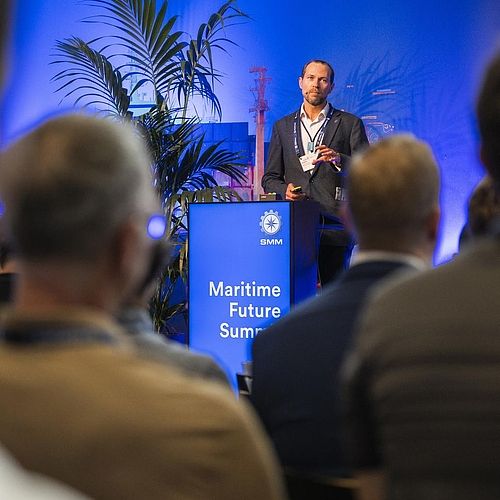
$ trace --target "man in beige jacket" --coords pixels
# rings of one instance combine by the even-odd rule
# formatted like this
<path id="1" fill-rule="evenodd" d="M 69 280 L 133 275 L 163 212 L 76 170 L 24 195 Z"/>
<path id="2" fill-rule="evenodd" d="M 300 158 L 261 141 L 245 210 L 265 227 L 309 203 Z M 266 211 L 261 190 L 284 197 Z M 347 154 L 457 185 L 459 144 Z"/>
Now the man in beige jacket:
<path id="1" fill-rule="evenodd" d="M 48 121 L 12 146 L 3 157 L 0 172 L 0 197 L 5 208 L 3 221 L 19 258 L 20 268 L 17 301 L 1 322 L 0 371 L 0 442 L 26 468 L 58 479 L 96 499 L 282 499 L 282 487 L 274 458 L 261 431 L 250 414 L 226 390 L 184 377 L 173 369 L 139 359 L 127 338 L 111 318 L 121 303 L 143 280 L 155 245 L 146 232 L 149 219 L 157 209 L 148 159 L 140 140 L 128 127 L 92 117 L 72 115 Z"/>

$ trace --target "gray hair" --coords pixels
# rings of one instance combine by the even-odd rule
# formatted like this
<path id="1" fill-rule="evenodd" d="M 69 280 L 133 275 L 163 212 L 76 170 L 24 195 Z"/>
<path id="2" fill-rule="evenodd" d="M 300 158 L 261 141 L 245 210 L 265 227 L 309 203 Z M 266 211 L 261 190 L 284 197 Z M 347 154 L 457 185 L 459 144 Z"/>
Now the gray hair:
<path id="1" fill-rule="evenodd" d="M 149 157 L 141 140 L 131 126 L 81 114 L 72 114 L 49 120 L 21 139 L 6 151 L 2 159 L 2 167 L 0 173 L 0 198 L 4 200 L 6 225 L 14 247 L 19 256 L 28 260 L 59 258 L 78 260 L 92 259 L 112 241 L 118 227 L 131 215 L 150 212 L 156 210 Z"/>
<path id="2" fill-rule="evenodd" d="M 435 159 L 428 145 L 409 134 L 402 134 L 383 139 L 360 154 L 354 156 L 348 177 L 348 189 L 349 207 L 360 241 L 365 240 L 371 244 L 384 248 L 391 244 L 398 245 L 410 243 L 418 237 L 426 219 L 439 205 L 439 173 Z"/>

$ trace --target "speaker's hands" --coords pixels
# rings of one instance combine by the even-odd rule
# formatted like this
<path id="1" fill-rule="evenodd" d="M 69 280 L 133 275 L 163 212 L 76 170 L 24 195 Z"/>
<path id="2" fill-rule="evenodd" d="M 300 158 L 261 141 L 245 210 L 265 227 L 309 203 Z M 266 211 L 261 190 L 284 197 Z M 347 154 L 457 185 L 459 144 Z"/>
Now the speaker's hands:
<path id="1" fill-rule="evenodd" d="M 302 192 L 302 188 L 299 186 L 294 186 L 294 184 L 293 183 L 289 183 L 285 194 L 285 199 L 289 201 L 296 201 L 305 199 L 306 195 Z"/>
<path id="2" fill-rule="evenodd" d="M 334 168 L 338 171 L 340 171 L 341 158 L 339 153 L 333 149 L 328 147 L 325 145 L 320 145 L 315 149 L 319 156 L 314 160 L 312 161 L 313 165 L 323 161 L 331 163 Z"/>

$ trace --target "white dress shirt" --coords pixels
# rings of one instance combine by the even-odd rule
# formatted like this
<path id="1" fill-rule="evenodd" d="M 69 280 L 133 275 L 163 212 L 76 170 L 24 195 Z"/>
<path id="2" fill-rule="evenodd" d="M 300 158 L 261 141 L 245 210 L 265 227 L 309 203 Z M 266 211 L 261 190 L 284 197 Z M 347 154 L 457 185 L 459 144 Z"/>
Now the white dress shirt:
<path id="1" fill-rule="evenodd" d="M 305 112 L 303 103 L 300 110 L 301 128 L 301 135 L 304 152 L 308 152 L 307 148 L 308 144 L 311 140 L 317 134 L 314 146 L 320 145 L 317 141 L 319 137 L 319 131 L 324 123 L 328 115 L 330 108 L 330 104 L 327 102 L 319 114 L 314 120 L 310 120 L 310 119 Z M 309 136 L 306 131 L 306 129 L 309 133 Z"/>

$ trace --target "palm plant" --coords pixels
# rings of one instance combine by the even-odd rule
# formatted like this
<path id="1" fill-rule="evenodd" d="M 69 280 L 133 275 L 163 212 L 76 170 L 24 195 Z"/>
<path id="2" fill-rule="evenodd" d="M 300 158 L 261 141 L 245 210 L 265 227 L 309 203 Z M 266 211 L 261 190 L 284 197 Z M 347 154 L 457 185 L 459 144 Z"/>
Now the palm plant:
<path id="1" fill-rule="evenodd" d="M 196 110 L 190 115 L 193 97 L 201 98 L 221 118 L 221 107 L 213 86 L 223 77 L 214 67 L 214 56 L 217 51 L 227 52 L 227 47 L 234 43 L 227 38 L 226 30 L 245 18 L 245 14 L 236 7 L 235 0 L 228 0 L 198 28 L 195 38 L 175 29 L 177 16 L 167 17 L 168 1 L 164 0 L 157 6 L 155 0 L 82 0 L 83 4 L 95 9 L 96 14 L 86 18 L 84 22 L 101 24 L 108 34 L 87 42 L 75 36 L 56 42 L 56 58 L 52 63 L 63 68 L 52 77 L 58 85 L 57 92 L 62 93 L 62 100 L 73 99 L 75 104 L 91 108 L 112 118 L 132 121 L 149 145 L 155 182 L 168 222 L 167 236 L 177 250 L 172 263 L 165 269 L 157 295 L 153 301 L 154 318 L 157 327 L 168 331 L 168 322 L 174 316 L 185 311 L 185 298 L 172 305 L 172 294 L 180 279 L 185 284 L 187 267 L 186 216 L 189 203 L 195 201 L 231 201 L 240 199 L 235 190 L 218 186 L 213 173 L 220 172 L 239 182 L 245 178 L 237 155 L 223 148 L 221 143 L 204 148 L 204 135 L 199 132 Z M 134 96 L 147 85 L 153 96 L 149 111 L 134 119 L 131 106 Z"/>

